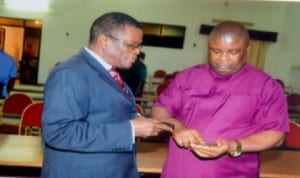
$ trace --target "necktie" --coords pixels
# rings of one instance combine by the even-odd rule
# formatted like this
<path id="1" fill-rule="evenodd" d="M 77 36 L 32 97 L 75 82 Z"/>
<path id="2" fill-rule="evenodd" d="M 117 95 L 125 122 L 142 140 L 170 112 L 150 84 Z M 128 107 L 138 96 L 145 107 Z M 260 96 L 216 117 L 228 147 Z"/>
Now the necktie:
<path id="1" fill-rule="evenodd" d="M 109 72 L 111 75 L 122 89 L 125 93 L 126 91 L 126 90 L 124 82 L 122 79 L 122 78 L 119 73 L 116 69 L 117 68 L 113 67 L 109 70 Z"/>

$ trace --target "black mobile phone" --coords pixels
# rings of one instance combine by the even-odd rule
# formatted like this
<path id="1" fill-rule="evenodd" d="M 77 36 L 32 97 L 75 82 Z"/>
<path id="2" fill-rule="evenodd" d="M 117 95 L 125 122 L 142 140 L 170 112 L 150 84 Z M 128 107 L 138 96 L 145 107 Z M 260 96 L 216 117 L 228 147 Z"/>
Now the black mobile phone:
<path id="1" fill-rule="evenodd" d="M 171 128 L 172 128 L 173 131 L 175 129 L 175 125 L 171 123 L 163 121 L 160 122 L 160 123 L 165 125 Z"/>
<path id="2" fill-rule="evenodd" d="M 198 145 L 211 146 L 219 146 L 221 145 L 217 142 L 199 142 Z"/>

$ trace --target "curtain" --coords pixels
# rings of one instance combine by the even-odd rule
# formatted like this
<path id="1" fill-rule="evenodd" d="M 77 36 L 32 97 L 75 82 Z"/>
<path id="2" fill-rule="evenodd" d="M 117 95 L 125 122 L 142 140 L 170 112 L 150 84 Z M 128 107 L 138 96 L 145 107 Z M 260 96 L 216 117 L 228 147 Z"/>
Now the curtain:
<path id="1" fill-rule="evenodd" d="M 248 50 L 248 63 L 259 68 L 263 70 L 264 69 L 265 59 L 267 44 L 267 42 L 265 41 L 251 40 L 250 42 L 250 46 Z"/>

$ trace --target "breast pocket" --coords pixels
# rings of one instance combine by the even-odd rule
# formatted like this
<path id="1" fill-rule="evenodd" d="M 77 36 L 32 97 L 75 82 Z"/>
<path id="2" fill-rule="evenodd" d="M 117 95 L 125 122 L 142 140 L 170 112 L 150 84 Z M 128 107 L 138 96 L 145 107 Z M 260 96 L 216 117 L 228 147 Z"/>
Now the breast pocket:
<path id="1" fill-rule="evenodd" d="M 219 119 L 222 123 L 226 124 L 227 123 L 235 123 L 236 125 L 243 124 L 241 125 L 248 124 L 249 124 L 256 121 L 252 118 L 254 118 L 256 111 L 257 113 L 259 102 L 258 104 L 259 98 L 260 97 L 253 95 L 245 95 L 239 94 L 241 95 L 228 95 L 227 99 L 219 109 L 215 112 L 214 117 L 215 118 Z"/>

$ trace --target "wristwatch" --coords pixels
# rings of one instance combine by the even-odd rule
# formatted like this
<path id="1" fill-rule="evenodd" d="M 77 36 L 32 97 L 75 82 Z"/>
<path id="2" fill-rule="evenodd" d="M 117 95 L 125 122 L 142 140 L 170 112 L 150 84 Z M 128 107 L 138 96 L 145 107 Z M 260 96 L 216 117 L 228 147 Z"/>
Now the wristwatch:
<path id="1" fill-rule="evenodd" d="M 239 157 L 242 153 L 242 145 L 240 141 L 236 140 L 234 141 L 235 145 L 235 148 L 229 152 L 230 156 L 235 157 Z"/>

